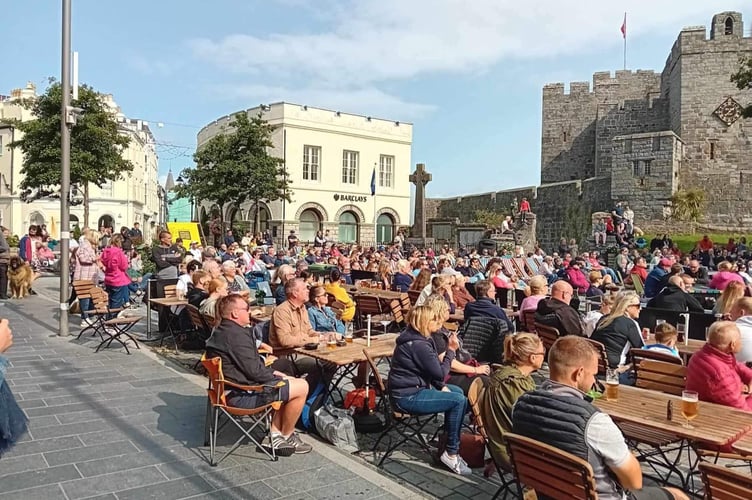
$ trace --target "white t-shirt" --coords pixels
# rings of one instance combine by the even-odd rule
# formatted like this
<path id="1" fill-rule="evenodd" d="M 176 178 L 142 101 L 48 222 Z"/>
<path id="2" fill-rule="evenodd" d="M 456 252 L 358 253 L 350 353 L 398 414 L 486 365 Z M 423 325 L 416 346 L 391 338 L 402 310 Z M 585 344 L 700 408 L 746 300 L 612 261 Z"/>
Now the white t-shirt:
<path id="1" fill-rule="evenodd" d="M 625 492 L 621 494 L 609 493 L 621 490 L 608 473 L 608 469 L 621 467 L 629 458 L 631 454 L 621 431 L 608 414 L 601 412 L 594 415 L 588 423 L 586 434 L 587 444 L 600 459 L 595 463 L 590 462 L 593 469 L 599 500 L 622 500 L 626 498 Z"/>

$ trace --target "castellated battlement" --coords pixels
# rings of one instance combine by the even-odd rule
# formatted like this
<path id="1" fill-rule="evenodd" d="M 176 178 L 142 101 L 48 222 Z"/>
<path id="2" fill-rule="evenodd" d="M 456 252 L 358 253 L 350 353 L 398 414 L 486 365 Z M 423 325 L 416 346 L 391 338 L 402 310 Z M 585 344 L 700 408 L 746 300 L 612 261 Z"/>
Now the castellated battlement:
<path id="1" fill-rule="evenodd" d="M 590 97 L 613 92 L 615 88 L 644 88 L 659 86 L 661 75 L 652 70 L 618 70 L 613 73 L 609 71 L 594 72 L 592 83 L 584 81 L 570 82 L 568 92 L 564 83 L 559 82 L 547 84 L 543 88 L 543 99 L 559 96 L 580 97 L 586 96 Z"/>

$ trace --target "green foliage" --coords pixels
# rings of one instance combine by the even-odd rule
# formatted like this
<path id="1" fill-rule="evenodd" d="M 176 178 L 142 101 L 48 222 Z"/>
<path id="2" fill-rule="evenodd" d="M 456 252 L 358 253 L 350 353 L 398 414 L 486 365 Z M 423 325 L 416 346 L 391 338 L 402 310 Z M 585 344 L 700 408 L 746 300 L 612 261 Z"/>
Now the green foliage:
<path id="1" fill-rule="evenodd" d="M 72 238 L 77 241 L 78 241 L 82 233 L 82 231 L 78 224 L 76 224 L 72 232 Z"/>
<path id="2" fill-rule="evenodd" d="M 473 222 L 484 225 L 488 228 L 500 228 L 501 225 L 505 217 L 503 213 L 493 211 L 485 209 L 478 209 L 473 214 Z"/>
<path id="3" fill-rule="evenodd" d="M 9 247 L 19 247 L 20 238 L 18 235 L 12 234 L 14 235 L 10 235 L 6 238 L 7 244 L 8 242 Z"/>
<path id="4" fill-rule="evenodd" d="M 224 211 L 229 203 L 239 206 L 249 200 L 255 202 L 282 199 L 290 200 L 289 182 L 282 166 L 283 160 L 269 155 L 267 150 L 273 146 L 270 138 L 273 127 L 262 119 L 260 114 L 251 120 L 244 111 L 234 115 L 229 129 L 215 136 L 194 154 L 195 168 L 185 170 L 180 174 L 184 181 L 182 185 L 176 186 L 175 191 L 177 196 L 215 203 Z"/>
<path id="5" fill-rule="evenodd" d="M 141 258 L 143 269 L 143 274 L 150 273 L 156 273 L 156 266 L 151 259 L 152 252 L 150 245 L 141 245 L 136 247 L 138 250 Z M 158 244 L 158 242 L 154 242 L 152 244 Z"/>
<path id="6" fill-rule="evenodd" d="M 71 130 L 71 158 L 70 175 L 71 183 L 79 185 L 84 189 L 85 225 L 88 225 L 88 182 L 100 186 L 109 181 L 115 181 L 133 169 L 133 164 L 122 157 L 122 151 L 130 144 L 130 137 L 120 133 L 115 116 L 105 103 L 102 95 L 87 85 L 80 85 L 79 98 L 70 104 L 83 110 Z M 23 122 L 15 121 L 11 123 L 23 133 L 20 139 L 8 144 L 9 148 L 19 147 L 22 151 L 24 159 L 21 171 L 23 179 L 20 185 L 22 200 L 29 202 L 41 197 L 58 197 L 61 178 L 61 117 L 62 89 L 60 83 L 52 79 L 45 93 L 33 99 L 27 99 L 22 102 L 23 107 L 30 110 L 35 119 Z"/>
<path id="7" fill-rule="evenodd" d="M 592 231 L 592 226 L 591 215 L 582 204 L 570 204 L 566 209 L 564 216 L 564 236 L 568 239 L 575 238 L 581 249 L 583 244 L 588 239 Z"/>
<path id="8" fill-rule="evenodd" d="M 682 252 L 689 252 L 693 250 L 697 243 L 701 238 L 701 234 L 669 234 L 669 236 Z M 748 242 L 751 240 L 752 236 L 743 234 L 733 233 L 707 233 L 703 232 L 702 235 L 707 234 L 712 241 L 717 244 L 721 244 L 725 245 L 731 237 L 738 243 L 740 237 L 745 236 Z M 648 242 L 656 236 L 655 234 L 646 234 L 644 237 Z M 659 238 L 663 236 L 663 233 L 656 234 Z"/>
<path id="9" fill-rule="evenodd" d="M 752 57 L 746 57 L 742 56 L 739 60 L 739 70 L 731 76 L 730 81 L 736 84 L 736 85 L 739 90 L 745 90 L 752 89 Z M 742 114 L 746 118 L 752 117 L 752 104 L 745 107 Z"/>
<path id="10" fill-rule="evenodd" d="M 671 218 L 676 221 L 689 222 L 693 233 L 695 225 L 701 219 L 704 214 L 706 203 L 706 193 L 701 189 L 690 189 L 688 190 L 679 190 L 671 197 Z"/>

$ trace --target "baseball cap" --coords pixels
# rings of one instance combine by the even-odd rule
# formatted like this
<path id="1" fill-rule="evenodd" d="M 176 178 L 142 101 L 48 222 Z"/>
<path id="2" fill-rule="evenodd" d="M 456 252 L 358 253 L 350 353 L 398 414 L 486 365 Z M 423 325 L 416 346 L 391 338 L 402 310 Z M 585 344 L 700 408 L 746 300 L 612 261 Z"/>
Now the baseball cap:
<path id="1" fill-rule="evenodd" d="M 662 258 L 661 260 L 660 258 L 659 265 L 662 267 L 670 267 L 674 264 L 673 263 L 670 259 L 666 258 Z"/>

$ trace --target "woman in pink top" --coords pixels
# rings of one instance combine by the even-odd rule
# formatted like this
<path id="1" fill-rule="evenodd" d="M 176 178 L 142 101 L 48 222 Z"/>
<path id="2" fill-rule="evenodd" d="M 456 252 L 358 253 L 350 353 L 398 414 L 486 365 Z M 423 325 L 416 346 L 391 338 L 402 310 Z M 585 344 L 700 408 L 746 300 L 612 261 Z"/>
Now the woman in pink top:
<path id="1" fill-rule="evenodd" d="M 727 261 L 723 261 L 718 264 L 718 272 L 711 278 L 708 287 L 720 290 L 725 290 L 729 283 L 734 281 L 739 282 L 743 285 L 745 285 L 744 279 L 737 273 L 733 271 L 733 265 Z"/>
<path id="2" fill-rule="evenodd" d="M 106 289 L 109 295 L 109 309 L 121 308 L 129 299 L 129 284 L 132 282 L 126 272 L 129 266 L 128 259 L 122 249 L 123 238 L 120 234 L 116 234 L 111 238 L 109 246 L 103 250 L 101 257 L 101 261 L 104 268 L 105 282 Z"/>

